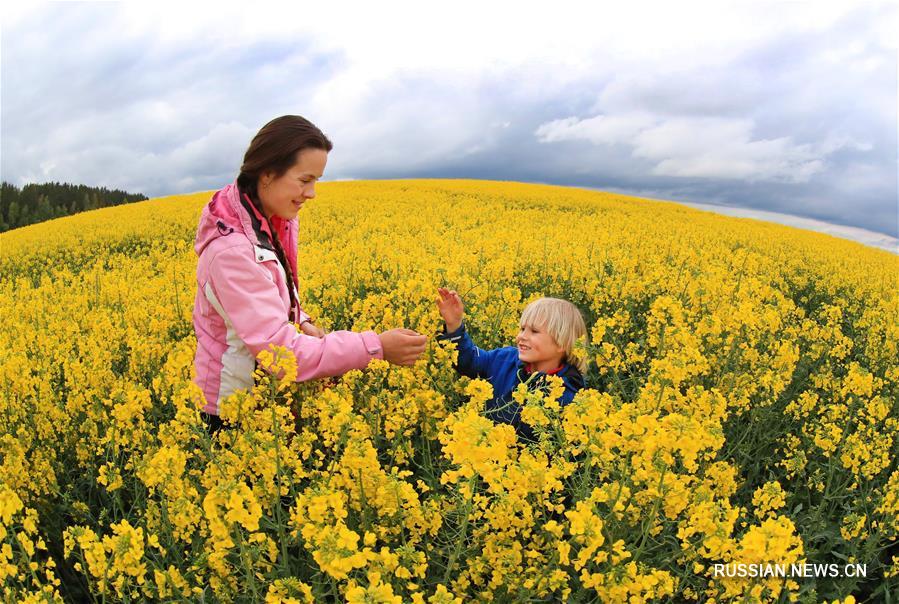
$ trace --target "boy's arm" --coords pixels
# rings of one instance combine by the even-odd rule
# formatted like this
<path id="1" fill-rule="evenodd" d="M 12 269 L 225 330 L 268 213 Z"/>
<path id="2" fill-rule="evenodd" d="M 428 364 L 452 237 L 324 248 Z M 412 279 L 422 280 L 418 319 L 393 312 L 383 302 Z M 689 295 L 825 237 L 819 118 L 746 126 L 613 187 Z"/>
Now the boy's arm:
<path id="1" fill-rule="evenodd" d="M 477 347 L 473 342 L 467 331 L 464 321 L 455 332 L 446 333 L 446 328 L 444 324 L 444 333 L 437 336 L 437 340 L 445 340 L 456 343 L 458 350 L 458 356 L 456 368 L 461 374 L 471 378 L 481 378 L 488 379 L 491 373 L 490 367 L 497 350 L 486 351 Z"/>

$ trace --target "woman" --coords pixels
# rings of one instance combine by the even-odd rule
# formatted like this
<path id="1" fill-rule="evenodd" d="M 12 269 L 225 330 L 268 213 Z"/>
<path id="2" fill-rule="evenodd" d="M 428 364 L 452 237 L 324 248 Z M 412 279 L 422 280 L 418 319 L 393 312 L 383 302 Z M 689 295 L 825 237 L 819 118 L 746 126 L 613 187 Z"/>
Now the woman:
<path id="1" fill-rule="evenodd" d="M 214 431 L 222 424 L 218 417 L 220 400 L 238 390 L 252 388 L 256 354 L 274 344 L 292 350 L 297 360 L 297 382 L 335 375 L 366 367 L 371 359 L 384 359 L 396 365 L 412 365 L 425 349 L 426 337 L 408 329 L 393 329 L 382 333 L 339 331 L 326 334 L 300 306 L 297 289 L 297 213 L 306 201 L 315 197 L 315 182 L 322 177 L 332 143 L 309 121 L 299 116 L 284 116 L 267 123 L 253 139 L 247 151 L 237 181 L 216 192 L 201 214 L 195 242 L 198 288 L 192 316 L 198 343 L 195 358 L 196 382 L 205 395 L 204 417 Z M 298 323 L 302 333 L 298 333 L 293 323 Z"/>

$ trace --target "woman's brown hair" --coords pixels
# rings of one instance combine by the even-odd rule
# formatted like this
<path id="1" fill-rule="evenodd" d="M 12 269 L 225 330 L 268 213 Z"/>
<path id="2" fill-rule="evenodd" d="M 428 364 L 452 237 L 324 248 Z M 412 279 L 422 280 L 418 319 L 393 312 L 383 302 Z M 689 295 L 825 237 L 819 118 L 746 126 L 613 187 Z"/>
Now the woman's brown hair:
<path id="1" fill-rule="evenodd" d="M 268 223 L 268 230 L 272 234 L 271 244 L 285 272 L 292 311 L 298 305 L 293 288 L 297 282 L 277 234 L 263 211 L 257 188 L 259 179 L 265 173 L 272 172 L 275 179 L 281 176 L 295 164 L 301 151 L 312 148 L 330 152 L 334 146 L 320 129 L 303 117 L 294 115 L 286 115 L 274 119 L 263 126 L 252 140 L 245 154 L 237 181 L 238 187 L 242 195 L 246 194 L 259 213 Z"/>

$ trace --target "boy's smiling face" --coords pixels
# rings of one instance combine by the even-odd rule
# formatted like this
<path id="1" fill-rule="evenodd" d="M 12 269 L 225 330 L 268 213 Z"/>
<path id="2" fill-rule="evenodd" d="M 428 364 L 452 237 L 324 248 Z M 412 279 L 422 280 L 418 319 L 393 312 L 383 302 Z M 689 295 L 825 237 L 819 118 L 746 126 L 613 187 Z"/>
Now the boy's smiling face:
<path id="1" fill-rule="evenodd" d="M 565 350 L 557 344 L 542 326 L 524 325 L 520 329 L 516 338 L 519 360 L 531 364 L 533 370 L 540 371 L 551 371 L 559 367 L 565 355 Z"/>

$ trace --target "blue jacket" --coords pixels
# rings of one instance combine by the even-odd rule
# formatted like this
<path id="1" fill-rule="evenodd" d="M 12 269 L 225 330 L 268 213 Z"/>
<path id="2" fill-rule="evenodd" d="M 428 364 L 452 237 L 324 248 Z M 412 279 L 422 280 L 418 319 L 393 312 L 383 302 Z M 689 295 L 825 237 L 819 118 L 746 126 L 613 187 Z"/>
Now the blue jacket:
<path id="1" fill-rule="evenodd" d="M 520 440 L 535 441 L 536 439 L 531 426 L 521 421 L 521 406 L 513 400 L 512 394 L 517 386 L 530 378 L 534 378 L 529 387 L 533 389 L 544 385 L 546 374 L 539 371 L 536 376 L 526 371 L 525 364 L 519 360 L 517 347 L 507 347 L 486 351 L 477 347 L 469 335 L 463 322 L 459 329 L 450 333 L 444 333 L 437 336 L 438 340 L 448 340 L 457 344 L 458 349 L 457 370 L 466 377 L 487 379 L 493 387 L 494 398 L 487 402 L 485 413 L 497 423 L 501 422 L 513 425 Z M 567 362 L 556 375 L 562 379 L 565 389 L 560 402 L 563 406 L 571 402 L 576 392 L 584 387 L 584 380 L 578 369 Z"/>

